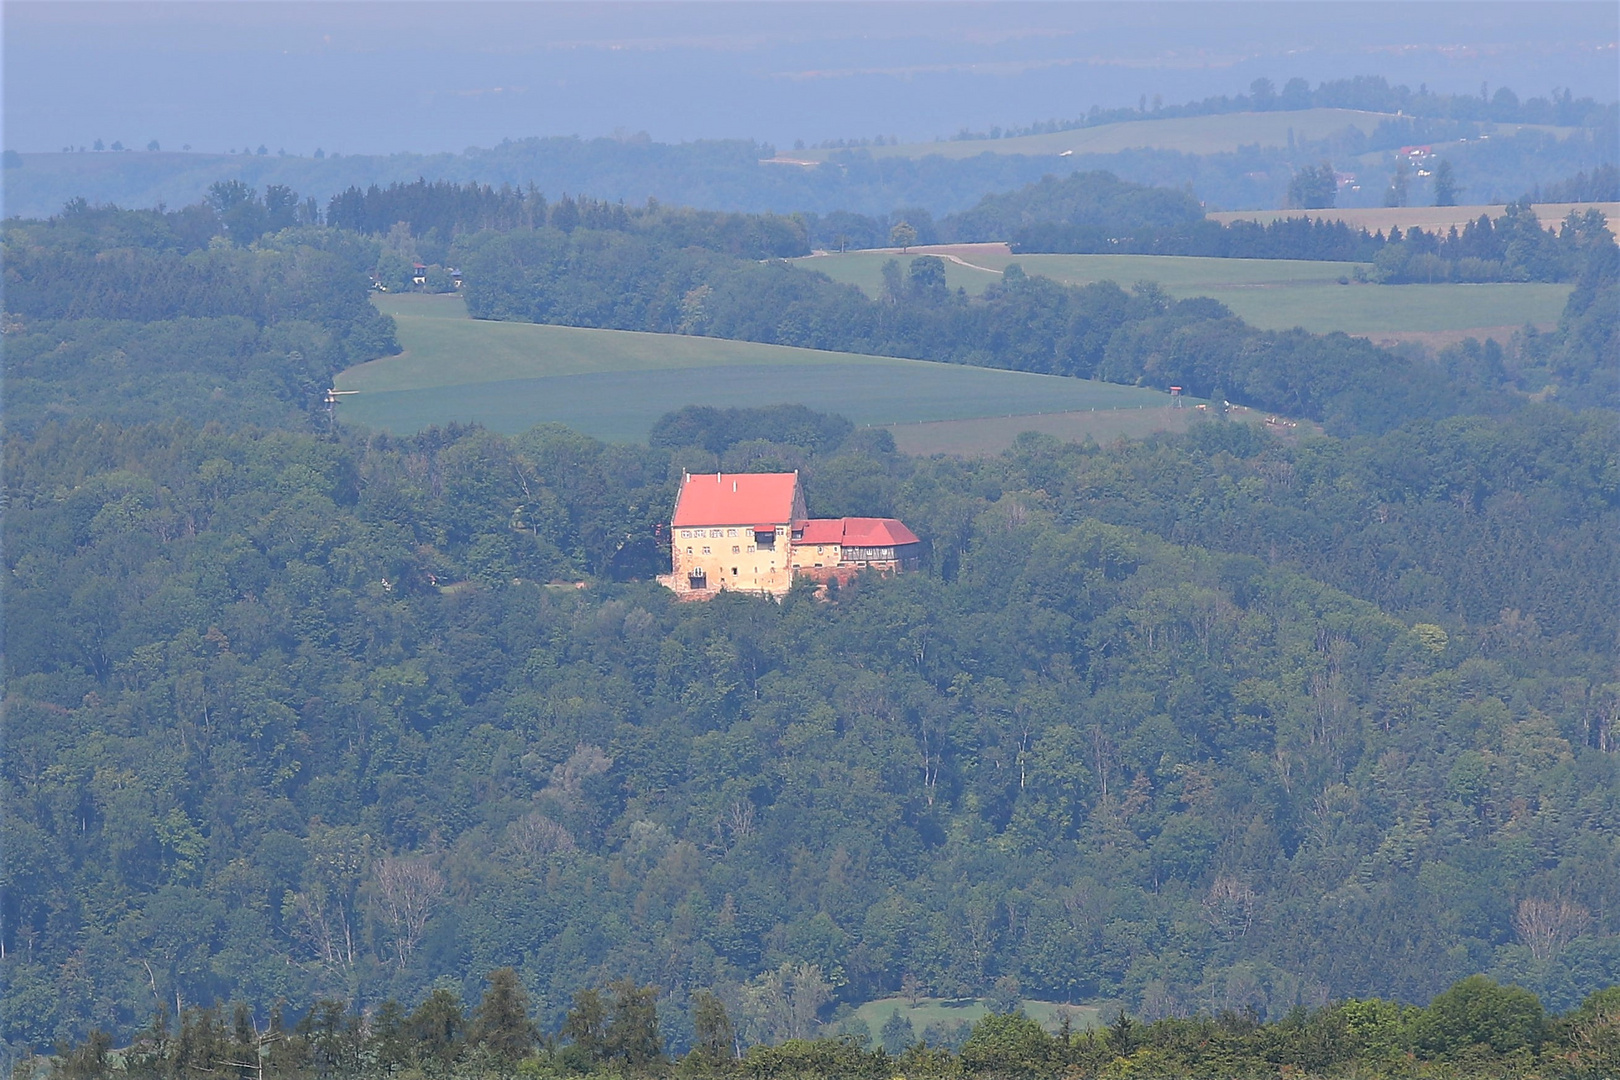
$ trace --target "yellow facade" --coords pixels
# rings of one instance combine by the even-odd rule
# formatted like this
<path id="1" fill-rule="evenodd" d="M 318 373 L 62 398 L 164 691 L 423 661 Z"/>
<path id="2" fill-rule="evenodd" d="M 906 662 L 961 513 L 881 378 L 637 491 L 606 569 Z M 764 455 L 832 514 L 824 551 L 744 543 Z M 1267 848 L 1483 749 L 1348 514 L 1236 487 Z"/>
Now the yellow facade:
<path id="1" fill-rule="evenodd" d="M 791 567 L 796 570 L 805 570 L 838 567 L 842 560 L 842 545 L 836 543 L 814 544 L 799 543 L 792 546 Z"/>
<path id="2" fill-rule="evenodd" d="M 759 542 L 766 537 L 756 532 L 756 522 L 743 524 L 672 529 L 672 573 L 661 581 L 679 594 L 695 597 L 725 590 L 779 595 L 786 594 L 792 583 L 790 524 L 784 523 L 775 526 L 768 545 Z"/>

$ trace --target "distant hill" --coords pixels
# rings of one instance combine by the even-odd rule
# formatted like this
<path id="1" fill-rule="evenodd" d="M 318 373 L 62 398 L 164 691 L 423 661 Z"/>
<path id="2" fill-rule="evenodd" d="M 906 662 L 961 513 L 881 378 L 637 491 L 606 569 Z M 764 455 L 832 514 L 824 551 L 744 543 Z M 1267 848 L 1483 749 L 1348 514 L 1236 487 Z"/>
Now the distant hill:
<path id="1" fill-rule="evenodd" d="M 997 138 L 962 139 L 871 147 L 870 152 L 878 159 L 938 156 L 961 161 L 981 154 L 1050 156 L 1088 154 L 1110 154 L 1132 149 L 1155 149 L 1197 154 L 1231 152 L 1248 145 L 1277 147 L 1304 140 L 1318 140 L 1349 127 L 1371 135 L 1381 122 L 1398 119 L 1394 114 L 1348 109 L 1326 108 L 1283 112 L 1248 112 L 1160 119 L 1150 117 L 1090 127 Z M 831 160 L 838 150 L 795 151 L 792 156 L 812 160 Z"/>
<path id="2" fill-rule="evenodd" d="M 237 179 L 256 187 L 280 183 L 323 202 L 349 187 L 427 179 L 537 187 L 552 198 L 565 192 L 639 204 L 649 198 L 711 210 L 881 214 L 921 207 L 937 217 L 967 209 L 986 194 L 1018 188 L 1047 176 L 1104 169 L 1131 183 L 1190 189 L 1206 205 L 1230 209 L 1270 209 L 1280 205 L 1294 170 L 1327 158 L 1365 179 L 1343 190 L 1339 205 L 1378 205 L 1398 148 L 1408 143 L 1443 144 L 1469 201 L 1501 201 L 1617 160 L 1614 125 L 1583 127 L 1500 124 L 1487 128 L 1474 121 L 1424 121 L 1366 110 L 1307 109 L 1136 120 L 1009 138 L 791 151 L 747 139 L 660 143 L 645 138 L 532 137 L 452 154 L 335 155 L 324 157 L 129 151 L 8 154 L 4 171 L 6 216 L 40 217 L 55 213 L 71 198 L 136 207 L 195 203 L 215 181 Z"/>

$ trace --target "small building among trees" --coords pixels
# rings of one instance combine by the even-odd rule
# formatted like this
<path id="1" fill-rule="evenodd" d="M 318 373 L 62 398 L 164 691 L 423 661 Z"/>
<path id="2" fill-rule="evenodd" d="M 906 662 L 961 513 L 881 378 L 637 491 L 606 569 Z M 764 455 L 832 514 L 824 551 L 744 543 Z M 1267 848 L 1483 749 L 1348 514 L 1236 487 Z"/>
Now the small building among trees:
<path id="1" fill-rule="evenodd" d="M 799 576 L 817 581 L 846 580 L 866 567 L 889 573 L 915 569 L 920 559 L 921 542 L 902 522 L 891 518 L 811 519 L 808 515 L 797 473 L 684 475 L 670 527 L 672 572 L 657 579 L 683 599 L 706 599 L 724 590 L 782 596 Z"/>

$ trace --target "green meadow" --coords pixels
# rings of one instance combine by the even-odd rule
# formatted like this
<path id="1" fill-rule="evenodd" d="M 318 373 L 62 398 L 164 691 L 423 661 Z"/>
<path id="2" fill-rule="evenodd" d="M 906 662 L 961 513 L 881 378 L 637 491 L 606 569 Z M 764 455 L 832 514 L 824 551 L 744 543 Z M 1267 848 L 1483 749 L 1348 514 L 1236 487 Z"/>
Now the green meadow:
<path id="1" fill-rule="evenodd" d="M 899 439 L 906 425 L 1052 414 L 1108 413 L 1107 430 L 1136 434 L 1161 428 L 1168 398 L 1158 391 L 1054 376 L 695 337 L 471 320 L 458 296 L 379 296 L 378 307 L 395 317 L 403 353 L 350 368 L 337 377 L 339 419 L 401 433 L 454 422 L 477 422 L 495 431 L 514 432 L 555 421 L 612 442 L 643 440 L 658 416 L 685 405 L 750 406 L 789 402 L 843 414 L 859 425 L 894 426 Z"/>
<path id="2" fill-rule="evenodd" d="M 1358 264 L 1299 260 L 1258 260 L 1146 255 L 1012 255 L 998 245 L 982 245 L 971 251 L 959 246 L 950 250 L 963 262 L 946 261 L 947 284 L 978 293 L 1015 262 L 1026 271 L 1074 285 L 1109 280 L 1128 286 L 1139 281 L 1154 281 L 1174 297 L 1211 296 L 1253 325 L 1268 329 L 1302 328 L 1318 333 L 1338 331 L 1359 335 L 1405 334 L 1555 325 L 1571 290 L 1571 285 L 1536 283 L 1381 285 L 1356 283 L 1354 276 Z M 904 263 L 928 250 L 918 249 L 908 255 L 866 251 L 805 257 L 799 263 L 876 295 L 881 285 L 881 266 L 892 257 Z"/>

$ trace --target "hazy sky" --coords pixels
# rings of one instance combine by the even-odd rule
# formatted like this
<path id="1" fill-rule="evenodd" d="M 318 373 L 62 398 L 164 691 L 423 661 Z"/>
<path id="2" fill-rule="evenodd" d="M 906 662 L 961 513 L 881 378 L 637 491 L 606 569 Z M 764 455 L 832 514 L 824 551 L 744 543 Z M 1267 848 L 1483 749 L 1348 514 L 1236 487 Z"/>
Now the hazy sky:
<path id="1" fill-rule="evenodd" d="M 1620 78 L 1620 6 L 1613 3 L 840 3 L 217 3 L 8 3 L 4 4 L 5 146 L 30 152 L 105 141 L 215 151 L 262 144 L 293 153 L 457 150 L 523 136 L 645 130 L 661 141 L 747 136 L 779 144 L 882 133 L 923 140 L 958 130 L 1079 115 L 1092 105 L 1120 106 L 1157 93 L 1169 102 L 1244 90 L 1255 77 L 1324 79 L 1367 73 L 1454 92 L 1509 85 L 1525 97 L 1562 87 L 1612 101 Z"/>

